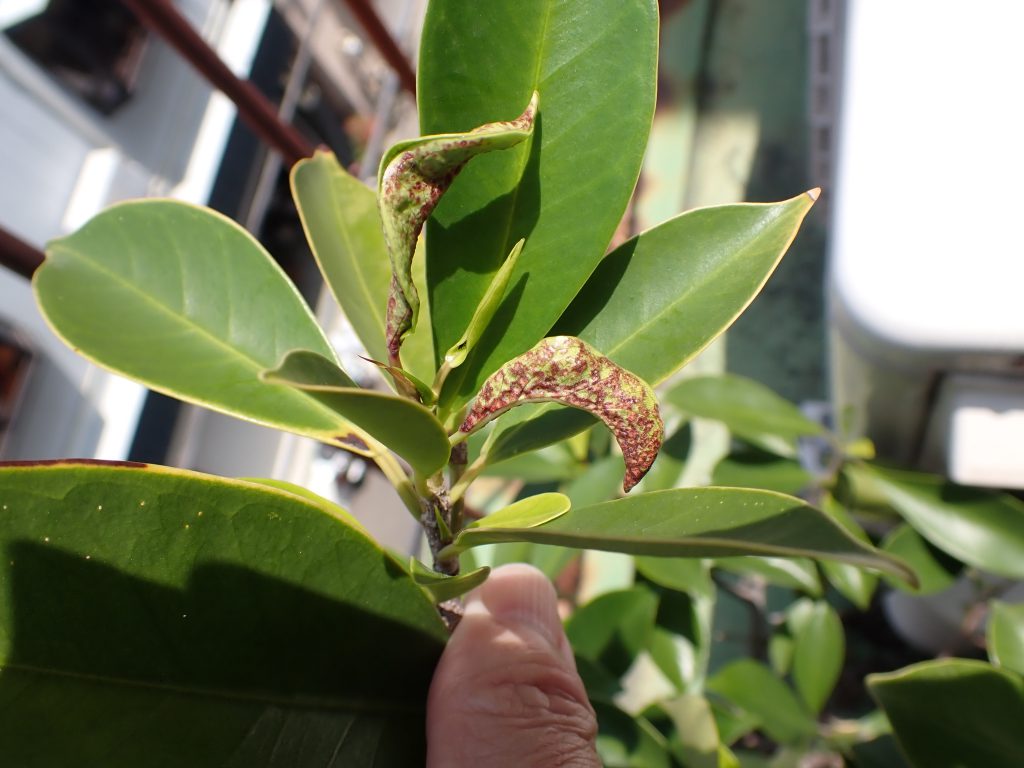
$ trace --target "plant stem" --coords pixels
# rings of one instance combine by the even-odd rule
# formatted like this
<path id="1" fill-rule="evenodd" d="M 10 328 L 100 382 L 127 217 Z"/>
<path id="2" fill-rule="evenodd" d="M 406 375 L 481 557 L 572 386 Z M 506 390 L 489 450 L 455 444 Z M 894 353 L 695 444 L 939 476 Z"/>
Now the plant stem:
<path id="1" fill-rule="evenodd" d="M 485 457 L 481 456 L 476 459 L 460 476 L 450 490 L 450 497 L 453 502 L 461 502 L 468 487 L 484 469 L 486 465 Z"/>

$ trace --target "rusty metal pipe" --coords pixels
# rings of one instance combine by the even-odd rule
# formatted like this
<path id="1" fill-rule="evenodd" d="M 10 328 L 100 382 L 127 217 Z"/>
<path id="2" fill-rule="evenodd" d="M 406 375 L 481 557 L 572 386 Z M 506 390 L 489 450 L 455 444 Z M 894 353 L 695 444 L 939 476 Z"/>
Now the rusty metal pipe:
<path id="1" fill-rule="evenodd" d="M 236 105 L 240 119 L 263 141 L 280 153 L 289 166 L 302 158 L 312 156 L 314 148 L 295 128 L 279 118 L 276 106 L 249 81 L 237 77 L 172 4 L 171 0 L 121 0 L 146 28 L 161 38 L 193 66 L 209 83 L 222 92 Z"/>
<path id="2" fill-rule="evenodd" d="M 0 265 L 30 280 L 33 273 L 43 262 L 44 258 L 43 253 L 5 229 L 0 228 Z"/>

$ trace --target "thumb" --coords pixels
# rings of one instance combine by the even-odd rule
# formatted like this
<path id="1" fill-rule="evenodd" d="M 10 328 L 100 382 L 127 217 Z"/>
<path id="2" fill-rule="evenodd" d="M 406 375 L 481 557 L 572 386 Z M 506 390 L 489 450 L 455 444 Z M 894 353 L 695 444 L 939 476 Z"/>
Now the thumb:
<path id="1" fill-rule="evenodd" d="M 495 570 L 487 581 L 468 598 L 464 616 L 449 641 L 436 670 L 429 694 L 427 720 L 428 768 L 504 768 L 536 768 L 554 766 L 589 768 L 600 766 L 594 745 L 598 728 L 558 615 L 555 591 L 544 575 L 529 565 L 508 565 Z"/>

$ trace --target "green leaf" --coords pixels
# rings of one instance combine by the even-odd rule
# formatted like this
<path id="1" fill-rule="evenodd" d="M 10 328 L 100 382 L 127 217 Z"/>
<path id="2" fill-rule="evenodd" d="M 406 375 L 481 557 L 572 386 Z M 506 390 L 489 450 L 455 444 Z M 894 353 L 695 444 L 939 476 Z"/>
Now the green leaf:
<path id="1" fill-rule="evenodd" d="M 721 421 L 735 435 L 778 455 L 793 457 L 796 452 L 796 439 L 801 436 L 822 434 L 822 425 L 809 419 L 795 406 L 759 382 L 735 375 L 726 375 L 685 378 L 668 391 L 665 398 L 668 403 L 693 416 Z"/>
<path id="2" fill-rule="evenodd" d="M 990 612 L 987 630 L 988 652 L 993 663 L 1001 667 L 1024 675 L 1024 603 L 1011 605 L 994 599 L 990 604 Z"/>
<path id="3" fill-rule="evenodd" d="M 588 412 L 600 418 L 614 435 L 627 465 L 622 489 L 627 492 L 638 483 L 654 462 L 662 441 L 664 428 L 655 394 L 649 385 L 628 371 L 616 366 L 579 339 L 562 336 L 542 339 L 534 348 L 504 365 L 485 382 L 459 429 L 467 434 L 511 408 L 524 403 L 554 401 Z"/>
<path id="4" fill-rule="evenodd" d="M 745 554 L 808 557 L 852 563 L 909 579 L 913 574 L 902 562 L 855 540 L 825 515 L 795 498 L 765 491 L 711 487 L 660 491 L 574 509 L 544 524 L 529 528 L 474 529 L 465 531 L 458 539 L 461 548 L 505 541 L 525 541 L 665 557 L 722 557 Z"/>
<path id="5" fill-rule="evenodd" d="M 502 538 L 502 532 L 506 530 L 519 531 L 528 530 L 546 523 L 563 515 L 570 509 L 571 501 L 566 495 L 551 492 L 538 494 L 521 499 L 504 508 L 471 523 L 458 533 L 454 541 L 439 553 L 439 558 L 452 557 L 475 545 L 481 539 L 487 539 L 478 543 L 487 543 L 495 541 L 515 541 L 519 539 Z"/>
<path id="6" fill-rule="evenodd" d="M 715 565 L 729 571 L 762 576 L 767 582 L 778 586 L 805 592 L 814 596 L 822 596 L 822 586 L 815 567 L 811 561 L 804 559 L 792 559 L 768 557 L 733 557 L 715 559 Z"/>
<path id="7" fill-rule="evenodd" d="M 890 504 L 925 538 L 937 547 L 966 563 L 993 573 L 1013 578 L 1024 578 L 1024 503 L 1007 495 L 953 485 L 940 478 L 928 475 L 891 470 L 862 464 L 848 467 L 847 471 L 856 476 L 867 475 L 870 482 L 883 493 Z"/>
<path id="8" fill-rule="evenodd" d="M 402 340 L 416 324 L 419 310 L 419 297 L 413 282 L 412 263 L 421 229 L 442 196 L 468 161 L 478 155 L 495 150 L 506 149 L 529 139 L 532 134 L 538 103 L 538 95 L 535 90 L 526 108 L 517 119 L 501 122 L 489 122 L 467 132 L 430 135 L 402 142 L 390 148 L 382 157 L 378 177 L 379 199 L 384 238 L 391 264 L 392 276 L 387 305 L 387 344 L 390 364 L 400 367 L 399 350 Z"/>
<path id="9" fill-rule="evenodd" d="M 737 450 L 725 457 L 715 466 L 712 476 L 712 484 L 724 486 L 757 488 L 795 495 L 810 485 L 813 479 L 809 473 L 796 461 L 757 449 Z"/>
<path id="10" fill-rule="evenodd" d="M 597 700 L 592 702 L 597 718 L 599 729 L 596 741 L 596 747 L 602 765 L 606 768 L 674 768 L 664 736 L 643 717 L 632 717 L 611 704 Z"/>
<path id="11" fill-rule="evenodd" d="M 1024 682 L 1020 676 L 977 661 L 950 659 L 920 663 L 891 673 L 870 675 L 867 680 L 870 692 L 883 708 L 891 723 L 894 735 L 912 765 L 933 768 L 963 768 L 967 766 L 983 766 L 987 768 L 1019 768 L 1024 762 Z"/>
<path id="12" fill-rule="evenodd" d="M 370 390 L 355 388 L 345 382 L 350 380 L 329 360 L 313 352 L 297 350 L 289 353 L 276 368 L 264 371 L 262 375 L 265 380 L 293 387 L 308 394 L 403 457 L 422 475 L 431 475 L 447 463 L 451 447 L 446 432 L 430 411 L 411 400 Z"/>
<path id="13" fill-rule="evenodd" d="M 615 362 L 653 385 L 661 382 L 692 359 L 733 323 L 758 293 L 788 247 L 815 198 L 816 190 L 786 201 L 772 204 L 738 204 L 689 211 L 629 240 L 604 259 L 577 298 L 553 328 L 552 333 L 578 336 Z M 530 417 L 543 422 L 533 431 L 553 442 L 569 437 L 592 423 L 578 416 L 567 420 L 553 407 Z M 507 421 L 505 429 L 520 429 L 524 417 Z"/>
<path id="14" fill-rule="evenodd" d="M 511 276 L 526 240 L 522 239 L 516 243 L 508 257 L 497 272 L 477 308 L 463 336 L 448 350 L 443 359 L 443 364 L 449 369 L 457 368 L 464 362 L 469 352 L 476 344 L 493 318 L 506 293 Z"/>
<path id="15" fill-rule="evenodd" d="M 513 479 L 519 479 L 527 483 L 544 483 L 571 480 L 580 476 L 586 469 L 586 465 L 579 463 L 563 443 L 547 447 L 532 453 L 518 456 L 486 468 L 483 475 Z"/>
<path id="16" fill-rule="evenodd" d="M 825 600 L 812 601 L 800 601 L 808 606 L 805 612 L 791 612 L 790 630 L 794 640 L 794 649 L 792 673 L 796 689 L 811 712 L 817 714 L 822 710 L 838 679 L 843 663 L 845 652 L 845 638 L 842 623 L 832 607 Z"/>
<path id="17" fill-rule="evenodd" d="M 447 634 L 430 601 L 396 561 L 330 505 L 262 485 L 137 464 L 68 461 L 0 467 L 0 536 L 4 549 L 0 595 L 0 751 L 9 765 L 197 766 L 252 765 L 362 765 L 405 766 L 424 763 L 422 733 L 427 687 Z"/>
<path id="18" fill-rule="evenodd" d="M 635 588 L 604 593 L 575 611 L 566 624 L 566 634 L 576 655 L 597 663 L 614 676 L 619 677 L 627 671 L 639 653 L 647 648 L 651 640 L 658 606 L 658 597 L 645 587 Z"/>
<path id="19" fill-rule="evenodd" d="M 525 406 L 505 414 L 496 424 L 494 436 L 486 450 L 487 463 L 497 463 L 559 442 L 573 436 L 598 423 L 598 419 L 587 412 L 573 408 L 555 406 L 547 404 L 527 410 L 531 406 Z"/>
<path id="20" fill-rule="evenodd" d="M 453 576 L 449 576 L 433 571 L 415 558 L 410 558 L 410 564 L 409 571 L 414 581 L 428 592 L 434 602 L 439 603 L 456 598 L 467 593 L 484 583 L 489 575 L 491 568 L 485 566 Z"/>
<path id="21" fill-rule="evenodd" d="M 299 160 L 291 169 L 290 180 L 293 197 L 310 247 L 328 286 L 370 357 L 383 360 L 387 353 L 385 338 L 385 315 L 390 277 L 390 267 L 374 191 L 344 170 L 330 151 L 318 150 L 313 157 Z"/>
<path id="22" fill-rule="evenodd" d="M 535 90 L 540 93 L 541 110 L 531 143 L 479 158 L 467 168 L 439 204 L 427 229 L 428 273 L 437 351 L 448 350 L 463 332 L 492 278 L 516 240 L 528 239 L 510 283 L 512 289 L 491 327 L 464 364 L 449 376 L 440 402 L 454 411 L 474 394 L 489 374 L 543 337 L 600 262 L 625 209 L 639 173 L 654 108 L 658 31 L 657 5 L 651 0 L 489 0 L 486 14 L 470 12 L 462 0 L 433 0 L 428 7 L 420 51 L 419 90 L 421 129 L 425 134 L 464 130 L 499 115 L 514 114 Z"/>
<path id="23" fill-rule="evenodd" d="M 719 754 L 720 742 L 717 726 L 709 702 L 702 696 L 693 694 L 660 703 L 659 707 L 670 717 L 675 729 L 670 741 L 670 747 L 678 760 L 688 768 L 719 768 Z"/>
<path id="24" fill-rule="evenodd" d="M 579 336 L 619 364 L 653 384 L 661 382 L 694 357 L 737 318 L 758 293 L 792 241 L 815 196 L 807 192 L 784 202 L 768 204 L 740 204 L 698 209 L 682 214 L 632 239 L 608 255 L 554 329 L 558 332 Z"/>
<path id="25" fill-rule="evenodd" d="M 97 363 L 172 396 L 262 424 L 303 434 L 337 445 L 344 441 L 346 422 L 305 392 L 260 381 L 259 374 L 294 349 L 307 349 L 333 359 L 333 351 L 297 291 L 259 243 L 235 223 L 212 211 L 170 200 L 145 200 L 120 204 L 102 212 L 75 233 L 49 243 L 47 260 L 34 276 L 34 287 L 38 304 L 54 331 L 70 346 Z"/>
<path id="26" fill-rule="evenodd" d="M 793 744 L 809 739 L 816 733 L 816 725 L 814 720 L 789 688 L 764 665 L 751 659 L 741 659 L 725 666 L 708 680 L 707 687 L 709 691 L 725 698 L 743 710 L 757 717 L 761 729 L 780 744 Z"/>
<path id="27" fill-rule="evenodd" d="M 867 610 L 878 583 L 878 576 L 853 566 L 839 563 L 823 563 L 822 568 L 832 585 L 843 595 L 862 610 Z M 867 544 L 871 543 L 867 535 L 843 504 L 839 503 L 832 494 L 825 494 L 823 501 L 823 510 L 849 533 L 859 540 Z"/>
<path id="28" fill-rule="evenodd" d="M 956 574 L 949 571 L 936 559 L 936 554 L 942 554 L 937 550 L 932 551 L 929 544 L 909 525 L 905 524 L 893 530 L 882 542 L 882 549 L 906 562 L 918 574 L 919 583 L 916 588 L 902 583 L 895 584 L 899 589 L 923 595 L 939 592 L 951 586 L 956 579 Z"/>
<path id="29" fill-rule="evenodd" d="M 708 595 L 714 590 L 707 565 L 699 559 L 691 559 L 637 556 L 634 561 L 637 572 L 649 580 L 661 586 L 689 594 Z"/>
<path id="30" fill-rule="evenodd" d="M 431 406 L 436 403 L 436 394 L 431 387 L 408 371 L 371 358 L 362 358 L 389 374 L 402 391 L 415 394 L 424 405 Z"/>

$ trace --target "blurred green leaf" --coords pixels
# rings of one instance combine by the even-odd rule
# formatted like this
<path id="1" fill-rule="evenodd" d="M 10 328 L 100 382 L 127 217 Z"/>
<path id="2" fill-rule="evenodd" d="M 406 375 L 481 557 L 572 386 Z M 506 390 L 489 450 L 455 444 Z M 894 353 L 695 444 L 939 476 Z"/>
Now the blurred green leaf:
<path id="1" fill-rule="evenodd" d="M 743 574 L 757 574 L 773 585 L 808 593 L 814 596 L 822 596 L 822 586 L 813 562 L 805 559 L 745 556 L 741 557 L 719 558 L 714 561 L 716 566 L 732 572 Z"/>
<path id="2" fill-rule="evenodd" d="M 596 742 L 597 751 L 604 768 L 674 768 L 663 735 L 645 719 L 631 717 L 611 704 L 597 700 L 592 702 L 597 716 L 599 731 Z"/>
<path id="3" fill-rule="evenodd" d="M 523 454 L 486 468 L 483 474 L 488 476 L 522 480 L 527 483 L 561 482 L 578 477 L 586 471 L 586 466 L 578 462 L 564 443 L 558 443 L 528 454 Z"/>
<path id="4" fill-rule="evenodd" d="M 909 524 L 903 524 L 893 530 L 883 541 L 881 545 L 883 550 L 901 559 L 913 568 L 919 579 L 919 585 L 916 589 L 902 582 L 891 582 L 899 589 L 917 594 L 931 594 L 942 591 L 952 585 L 957 575 L 948 571 L 936 557 L 937 553 L 930 550 L 930 546 Z"/>
<path id="5" fill-rule="evenodd" d="M 789 457 L 795 456 L 796 439 L 801 436 L 822 434 L 824 430 L 820 424 L 809 419 L 794 405 L 779 396 L 766 386 L 753 380 L 730 374 L 685 378 L 668 391 L 665 398 L 668 403 L 693 416 L 721 421 L 732 433 L 773 453 Z"/>
<path id="6" fill-rule="evenodd" d="M 659 705 L 670 717 L 675 729 L 669 741 L 670 748 L 679 762 L 689 768 L 719 768 L 719 752 L 720 744 L 717 726 L 709 702 L 703 696 L 693 694 L 682 696 Z"/>
<path id="7" fill-rule="evenodd" d="M 302 159 L 293 166 L 290 175 L 291 189 L 308 242 L 328 286 L 370 357 L 377 360 L 386 360 L 385 315 L 391 271 L 383 236 L 375 192 L 342 168 L 333 153 L 319 149 L 312 158 Z"/>
<path id="8" fill-rule="evenodd" d="M 824 562 L 821 567 L 828 579 L 837 590 L 861 610 L 867 610 L 878 583 L 877 574 L 867 572 L 862 569 L 847 564 Z M 830 494 L 825 494 L 822 503 L 823 510 L 849 533 L 862 542 L 870 544 L 870 539 L 848 510 Z"/>
<path id="9" fill-rule="evenodd" d="M 598 663 L 614 676 L 620 676 L 627 671 L 638 654 L 647 648 L 651 640 L 658 603 L 657 596 L 645 587 L 634 588 L 604 593 L 576 610 L 566 623 L 566 633 L 576 655 Z"/>
<path id="10" fill-rule="evenodd" d="M 659 585 L 688 594 L 706 595 L 713 591 L 714 587 L 710 578 L 707 565 L 699 559 L 637 556 L 634 560 L 636 570 L 649 580 Z"/>
<path id="11" fill-rule="evenodd" d="M 721 486 L 758 488 L 796 495 L 809 486 L 813 478 L 797 461 L 781 457 L 765 451 L 753 448 L 733 452 L 724 458 L 715 466 L 712 476 L 712 484 Z"/>
<path id="12" fill-rule="evenodd" d="M 995 600 L 990 603 L 990 611 L 987 635 L 989 657 L 993 663 L 1001 667 L 1024 675 L 1024 603 L 1010 604 Z"/>
<path id="13" fill-rule="evenodd" d="M 447 634 L 430 601 L 399 564 L 333 505 L 316 498 L 245 481 L 231 481 L 181 470 L 130 463 L 71 461 L 0 466 L 0 542 L 4 549 L 0 615 L 0 747 L 4 766 L 100 765 L 111 768 L 159 765 L 359 765 L 406 766 L 424 763 L 422 728 L 428 685 Z"/>
<path id="14" fill-rule="evenodd" d="M 745 489 L 693 488 L 642 494 L 570 511 L 543 525 L 527 528 L 474 529 L 465 531 L 459 536 L 460 547 L 518 540 L 647 555 L 677 557 L 719 557 L 745 554 L 816 557 L 858 564 L 908 578 L 912 576 L 902 563 L 855 540 L 823 514 L 795 498 L 769 492 Z"/>
<path id="15" fill-rule="evenodd" d="M 811 712 L 817 714 L 822 710 L 837 681 L 842 668 L 845 654 L 845 637 L 842 622 L 829 604 L 823 600 L 813 601 L 805 600 L 808 607 L 806 613 L 797 619 L 797 614 L 793 614 L 794 620 L 791 624 L 791 631 L 794 641 L 792 674 L 796 689 Z"/>
<path id="16" fill-rule="evenodd" d="M 304 434 L 337 445 L 348 423 L 305 392 L 261 381 L 259 375 L 293 349 L 308 349 L 333 360 L 334 354 L 312 314 L 281 269 L 254 238 L 234 222 L 210 210 L 175 201 L 150 199 L 119 204 L 100 213 L 74 234 L 50 242 L 45 264 L 33 276 L 37 303 L 53 329 L 72 348 L 97 363 L 169 395 L 265 425 Z"/>
<path id="17" fill-rule="evenodd" d="M 912 765 L 933 768 L 961 768 L 977 766 L 988 768 L 1019 768 L 1024 762 L 1024 682 L 1019 675 L 1000 670 L 982 662 L 969 660 L 949 659 L 916 664 L 891 673 L 870 675 L 867 680 L 869 690 L 883 708 L 891 723 L 894 735 Z"/>
<path id="18" fill-rule="evenodd" d="M 870 480 L 885 496 L 889 502 L 918 532 L 936 546 L 966 563 L 993 573 L 1013 578 L 1024 578 L 1024 503 L 1008 495 L 953 485 L 937 477 L 917 473 L 903 472 L 863 464 L 848 467 L 847 472 L 869 475 Z"/>
<path id="19" fill-rule="evenodd" d="M 811 738 L 816 734 L 816 723 L 790 689 L 764 665 L 751 659 L 742 659 L 726 665 L 708 680 L 707 689 L 757 717 L 761 729 L 780 744 L 795 744 Z"/>
<path id="20" fill-rule="evenodd" d="M 345 382 L 350 380 L 328 359 L 313 352 L 298 349 L 284 357 L 278 366 L 260 373 L 263 380 L 294 388 L 307 394 L 402 456 L 420 473 L 429 476 L 444 466 L 448 461 L 450 449 L 447 433 L 430 411 L 412 400 L 371 390 L 355 388 Z"/>

